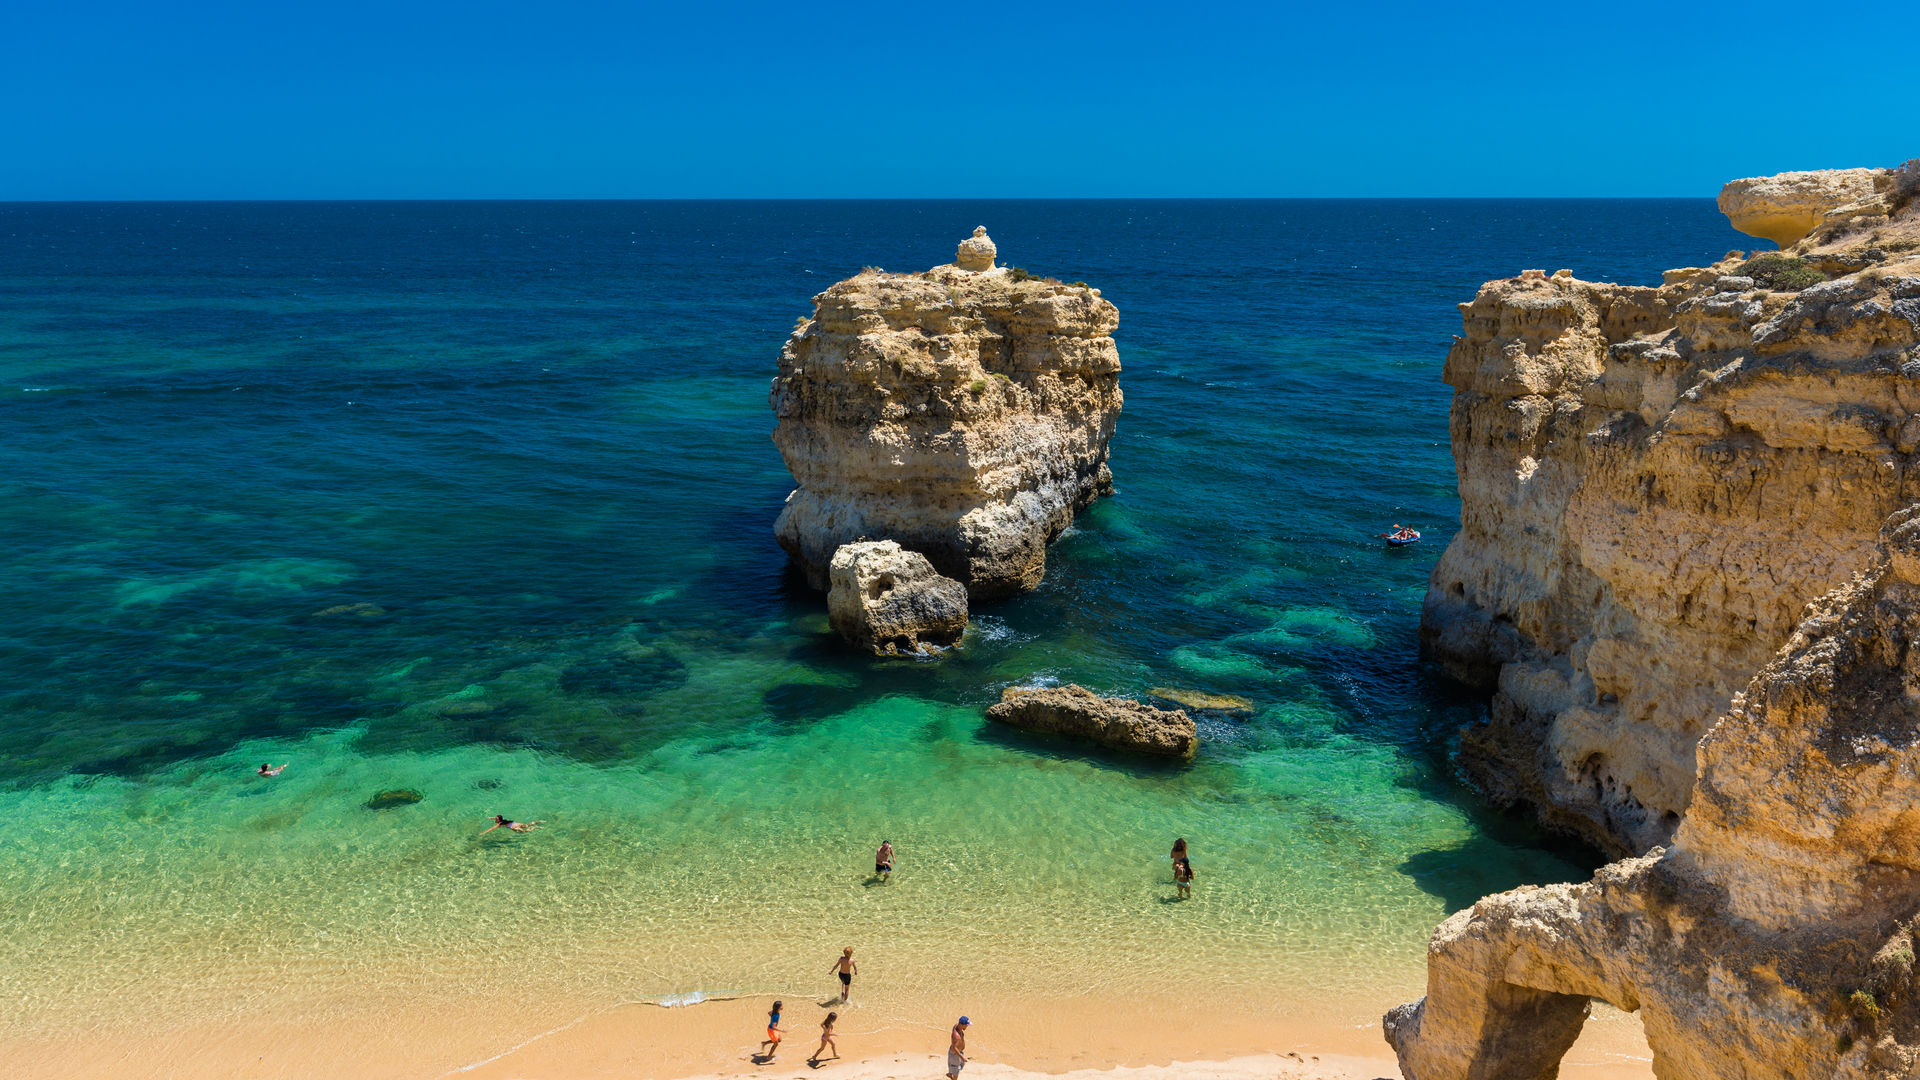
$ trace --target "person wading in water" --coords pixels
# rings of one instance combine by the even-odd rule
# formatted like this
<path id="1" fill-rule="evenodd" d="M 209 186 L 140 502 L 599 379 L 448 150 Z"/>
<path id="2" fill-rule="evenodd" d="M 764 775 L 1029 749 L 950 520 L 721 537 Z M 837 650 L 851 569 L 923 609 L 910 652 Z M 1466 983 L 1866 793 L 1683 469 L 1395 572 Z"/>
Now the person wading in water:
<path id="1" fill-rule="evenodd" d="M 853 959 L 853 948 L 849 946 L 843 949 L 843 953 L 834 963 L 830 970 L 837 971 L 841 985 L 840 1002 L 845 1003 L 849 1000 L 851 980 L 858 971 L 857 966 Z"/>

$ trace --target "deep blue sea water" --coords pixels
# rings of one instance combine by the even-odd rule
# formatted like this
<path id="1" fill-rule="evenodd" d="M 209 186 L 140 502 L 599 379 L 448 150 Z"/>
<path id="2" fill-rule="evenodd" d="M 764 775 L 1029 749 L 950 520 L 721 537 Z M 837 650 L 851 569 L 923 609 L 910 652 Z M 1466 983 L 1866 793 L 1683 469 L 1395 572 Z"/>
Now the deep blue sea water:
<path id="1" fill-rule="evenodd" d="M 1132 992 L 1196 967 L 1225 992 L 1265 994 L 1280 975 L 1344 989 L 1418 986 L 1421 942 L 1434 921 L 1491 889 L 1585 875 L 1589 857 L 1480 808 L 1447 763 L 1448 737 L 1480 707 L 1419 663 L 1415 630 L 1427 571 L 1458 521 L 1440 362 L 1478 283 L 1534 267 L 1638 284 L 1751 244 L 1702 201 L 1213 201 L 0 204 L 0 813 L 0 884 L 18 905 L 0 925 L 0 988 L 31 1002 L 15 1023 L 53 1026 L 86 1015 L 105 965 L 124 986 L 166 980 L 184 1010 L 237 998 L 235 967 L 340 986 L 422 949 L 482 982 L 508 962 L 468 916 L 497 896 L 543 893 L 532 933 L 568 963 L 541 976 L 574 991 L 634 996 L 785 984 L 782 949 L 720 947 L 772 906 L 819 929 L 889 935 L 906 957 L 950 947 L 957 932 L 1061 954 L 1026 970 L 1043 990 Z M 980 608 L 965 646 L 935 661 L 875 660 L 842 649 L 770 533 L 790 481 L 771 443 L 766 392 L 782 342 L 815 293 L 866 265 L 914 271 L 945 261 L 977 223 L 987 225 L 1006 263 L 1097 286 L 1119 309 L 1125 407 L 1111 453 L 1117 488 L 1055 546 L 1038 592 Z M 1208 718 L 1191 768 L 1156 768 L 987 728 L 979 712 L 1005 685 L 1042 677 L 1130 695 L 1170 686 L 1250 698 L 1250 718 Z M 1177 832 L 1194 840 L 1201 887 L 1190 908 L 1164 904 L 1164 846 Z M 636 976 L 611 938 L 637 925 L 696 954 Z M 901 847 L 903 872 L 884 895 L 862 886 L 858 870 L 883 833 Z M 509 848 L 470 835 L 494 811 L 553 823 Z M 1422 546 L 1390 551 L 1372 537 L 1397 522 L 1425 530 Z M 1192 936 L 1185 962 L 1131 947 L 1171 932 Z M 186 978 L 180 957 L 222 942 L 223 964 Z M 368 798 L 404 787 L 421 802 L 372 811 Z M 248 775 L 266 757 L 295 763 L 271 785 Z M 903 995 L 947 992 L 902 975 Z"/>

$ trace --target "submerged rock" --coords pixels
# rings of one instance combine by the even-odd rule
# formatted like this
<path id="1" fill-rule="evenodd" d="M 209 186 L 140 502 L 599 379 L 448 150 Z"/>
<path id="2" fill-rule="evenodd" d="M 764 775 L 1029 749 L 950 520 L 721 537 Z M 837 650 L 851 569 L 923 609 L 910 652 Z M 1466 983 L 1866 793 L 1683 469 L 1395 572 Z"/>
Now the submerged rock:
<path id="1" fill-rule="evenodd" d="M 1460 529 L 1434 568 L 1422 612 L 1422 644 L 1450 673 L 1493 691 L 1488 721 L 1465 730 L 1460 764 L 1496 803 L 1529 802 L 1544 821 L 1624 857 L 1670 841 L 1693 800 L 1696 740 L 1792 632 L 1807 603 L 1867 567 L 1880 521 L 1920 493 L 1920 213 L 1909 168 L 1792 175 L 1731 185 L 1722 205 L 1742 228 L 1767 228 L 1743 217 L 1766 190 L 1778 206 L 1794 191 L 1820 219 L 1791 252 L 1668 272 L 1661 287 L 1618 286 L 1536 271 L 1486 285 L 1462 311 L 1464 329 L 1447 356 L 1444 379 L 1455 388 L 1450 427 L 1462 504 Z"/>
<path id="2" fill-rule="evenodd" d="M 865 270 L 815 296 L 814 317 L 801 321 L 784 348 L 768 400 L 779 421 L 772 436 L 797 483 L 775 525 L 776 536 L 817 589 L 827 590 L 832 556 L 843 545 L 861 539 L 890 539 L 926 556 L 940 573 L 964 583 L 974 598 L 1008 595 L 1035 587 L 1044 575 L 1046 545 L 1068 527 L 1077 511 L 1113 488 L 1106 456 L 1122 401 L 1113 333 L 1119 314 L 1094 288 L 1038 278 L 994 264 L 995 247 L 978 229 L 950 263 L 919 274 Z"/>
<path id="3" fill-rule="evenodd" d="M 1169 687 L 1153 687 L 1147 692 L 1150 696 L 1173 702 L 1183 707 L 1200 711 L 1240 714 L 1253 712 L 1253 703 L 1249 699 L 1236 695 L 1228 695 L 1190 689 Z"/>
<path id="4" fill-rule="evenodd" d="M 1001 701 L 987 709 L 988 718 L 1028 730 L 1059 733 L 1087 738 L 1112 748 L 1159 756 L 1190 758 L 1197 748 L 1196 725 L 1184 710 L 1163 710 L 1124 698 L 1102 697 L 1074 683 L 1063 687 L 1033 688 L 1005 688 Z"/>
<path id="5" fill-rule="evenodd" d="M 365 808 L 372 810 L 385 810 L 414 804 L 423 800 L 423 793 L 412 789 L 391 789 L 377 793 L 364 803 Z"/>
<path id="6" fill-rule="evenodd" d="M 1524 888 L 1484 899 L 1440 925 L 1429 947 L 1427 997 L 1388 1013 L 1384 1028 L 1408 1080 L 1532 1080 L 1553 1076 L 1595 997 L 1641 1015 L 1658 1076 L 1705 1080 L 1880 1080 L 1912 1076 L 1920 1057 L 1920 993 L 1914 979 L 1913 921 L 1920 905 L 1920 505 L 1887 520 L 1879 553 L 1866 573 L 1817 600 L 1789 640 L 1699 742 L 1698 786 L 1671 848 L 1604 867 L 1590 883 Z"/>
<path id="7" fill-rule="evenodd" d="M 939 575 L 926 558 L 891 541 L 846 543 L 833 556 L 830 567 L 829 622 L 851 644 L 885 655 L 957 644 L 964 632 L 968 617 L 967 589 L 958 582 Z"/>

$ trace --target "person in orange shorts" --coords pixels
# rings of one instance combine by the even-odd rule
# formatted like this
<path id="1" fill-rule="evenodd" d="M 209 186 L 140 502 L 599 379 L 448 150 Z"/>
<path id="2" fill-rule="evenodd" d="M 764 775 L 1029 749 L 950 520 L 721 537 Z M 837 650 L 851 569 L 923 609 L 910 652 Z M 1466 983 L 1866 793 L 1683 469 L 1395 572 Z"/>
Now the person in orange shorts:
<path id="1" fill-rule="evenodd" d="M 771 1061 L 778 1048 L 784 1029 L 780 1027 L 782 1001 L 776 1000 L 770 1010 L 767 1029 L 767 1039 L 762 1042 L 762 1055 L 766 1061 Z"/>

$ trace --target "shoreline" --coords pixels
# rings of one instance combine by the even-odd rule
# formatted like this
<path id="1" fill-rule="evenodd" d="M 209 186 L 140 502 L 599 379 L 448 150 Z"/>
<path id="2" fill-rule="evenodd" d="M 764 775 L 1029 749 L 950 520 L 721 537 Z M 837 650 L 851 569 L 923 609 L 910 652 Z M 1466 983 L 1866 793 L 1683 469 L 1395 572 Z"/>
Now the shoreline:
<path id="1" fill-rule="evenodd" d="M 898 1010 L 885 1000 L 846 1007 L 811 995 L 786 997 L 786 1039 L 775 1063 L 753 1063 L 771 997 L 758 995 L 679 1006 L 629 1002 L 593 1007 L 576 1002 L 364 1001 L 354 1017 L 238 1016 L 143 1032 L 96 1029 L 53 1037 L 0 1037 L 0 1055 L 20 1065 L 10 1075 L 31 1080 L 126 1077 L 288 1080 L 735 1080 L 841 1076 L 842 1080 L 931 1080 L 944 1076 L 945 1010 L 936 1016 L 926 1002 Z M 972 1058 L 961 1080 L 1022 1080 L 1039 1076 L 1123 1080 L 1374 1080 L 1401 1076 L 1375 1021 L 1346 1024 L 1329 1014 L 1306 1019 L 1293 1010 L 1233 1012 L 1165 1001 L 1007 998 L 970 1005 Z M 1652 1074 L 1638 1020 L 1610 1010 L 1598 1010 L 1561 1069 L 1566 1080 L 1647 1080 Z M 810 1068 L 807 1057 L 817 1044 L 819 1019 L 831 1008 L 842 1012 L 837 1037 L 843 1056 Z"/>

